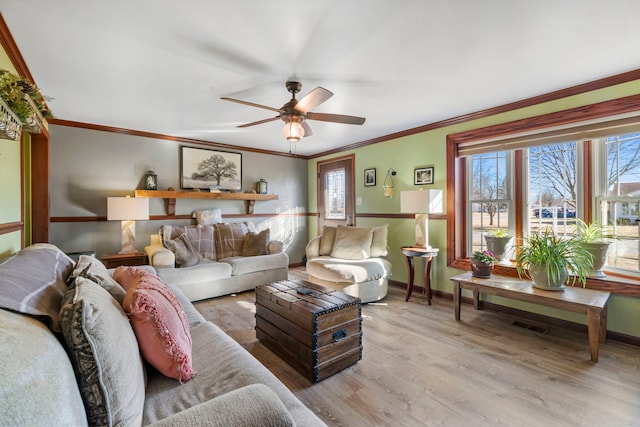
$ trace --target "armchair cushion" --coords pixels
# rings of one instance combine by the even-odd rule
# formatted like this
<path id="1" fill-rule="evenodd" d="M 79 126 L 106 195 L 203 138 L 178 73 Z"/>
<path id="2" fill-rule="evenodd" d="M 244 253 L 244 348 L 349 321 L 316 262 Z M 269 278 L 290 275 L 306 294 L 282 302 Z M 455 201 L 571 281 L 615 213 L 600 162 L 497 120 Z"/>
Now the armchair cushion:
<path id="1" fill-rule="evenodd" d="M 320 240 L 319 255 L 322 256 L 327 255 L 331 255 L 332 250 L 336 234 L 336 227 L 332 226 L 324 226 Z"/>
<path id="2" fill-rule="evenodd" d="M 387 240 L 388 242 L 388 224 L 384 224 L 373 228 L 373 233 L 370 254 L 371 257 L 385 257 L 388 253 Z"/>
<path id="3" fill-rule="evenodd" d="M 370 257 L 371 246 L 373 235 L 373 230 L 369 227 L 352 227 L 338 226 L 336 230 L 334 243 L 331 253 L 331 257 L 352 260 L 366 259 Z"/>

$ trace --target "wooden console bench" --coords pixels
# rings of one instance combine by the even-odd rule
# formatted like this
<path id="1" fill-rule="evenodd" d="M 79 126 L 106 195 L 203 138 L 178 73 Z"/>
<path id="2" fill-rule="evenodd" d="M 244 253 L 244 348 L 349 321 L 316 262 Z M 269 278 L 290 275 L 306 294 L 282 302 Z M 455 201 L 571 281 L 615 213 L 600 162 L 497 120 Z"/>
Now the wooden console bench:
<path id="1" fill-rule="evenodd" d="M 562 291 L 547 291 L 534 288 L 531 282 L 520 278 L 493 275 L 487 279 L 474 278 L 469 272 L 452 277 L 455 320 L 460 321 L 461 297 L 461 289 L 473 290 L 474 308 L 479 310 L 479 294 L 483 293 L 569 311 L 586 314 L 591 358 L 592 362 L 598 362 L 599 343 L 606 340 L 607 321 L 607 304 L 610 292 L 572 287 L 567 287 Z"/>

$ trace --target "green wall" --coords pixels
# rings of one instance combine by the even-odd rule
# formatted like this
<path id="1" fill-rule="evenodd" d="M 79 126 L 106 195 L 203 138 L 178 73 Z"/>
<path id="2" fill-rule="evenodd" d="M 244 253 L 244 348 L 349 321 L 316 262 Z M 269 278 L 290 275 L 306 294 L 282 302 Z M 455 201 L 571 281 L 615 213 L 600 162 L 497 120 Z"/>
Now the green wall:
<path id="1" fill-rule="evenodd" d="M 20 142 L 6 139 L 0 139 L 0 224 L 19 222 L 21 218 L 21 163 Z M 0 235 L 0 258 L 9 255 L 21 249 L 22 241 L 22 233 L 18 231 Z M 15 72 L 15 68 L 12 65 L 5 51 L 0 48 L 0 68 Z"/>
<path id="2" fill-rule="evenodd" d="M 333 155 L 310 160 L 308 172 L 309 190 L 309 212 L 317 212 L 316 169 L 318 161 L 355 153 L 356 197 L 362 197 L 362 204 L 356 207 L 357 214 L 396 214 L 400 212 L 399 191 L 421 188 L 433 188 L 446 189 L 446 136 L 450 134 L 595 103 L 640 93 L 640 80 L 630 82 L 513 111 L 417 134 L 394 139 Z M 356 226 L 373 226 L 389 223 L 389 252 L 387 259 L 393 264 L 393 280 L 406 283 L 408 276 L 399 247 L 414 243 L 414 224 L 412 220 L 367 217 L 356 219 Z M 608 329 L 640 338 L 640 299 L 614 295 L 610 300 Z M 432 273 L 432 288 L 450 293 L 453 289 L 449 278 L 462 271 L 446 267 L 446 220 L 431 219 L 429 223 L 430 244 L 440 249 L 440 254 L 434 261 Z M 486 297 L 487 300 L 495 303 L 586 324 L 585 316 L 545 308 L 495 297 Z M 434 185 L 413 186 L 413 169 L 421 166 L 435 166 Z M 385 199 L 382 187 L 388 168 L 396 169 L 394 197 Z M 373 187 L 364 187 L 363 171 L 368 168 L 377 168 L 377 185 Z M 317 221 L 309 221 L 310 238 L 318 234 Z M 418 276 L 416 283 L 422 283 Z"/>

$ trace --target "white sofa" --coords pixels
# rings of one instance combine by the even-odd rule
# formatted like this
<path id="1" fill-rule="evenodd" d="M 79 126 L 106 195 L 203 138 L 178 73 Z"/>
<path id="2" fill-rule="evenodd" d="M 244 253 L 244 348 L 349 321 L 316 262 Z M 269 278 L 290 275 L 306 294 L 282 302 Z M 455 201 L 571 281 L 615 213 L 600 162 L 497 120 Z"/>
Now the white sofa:
<path id="1" fill-rule="evenodd" d="M 388 287 L 388 277 L 391 276 L 392 266 L 390 262 L 383 258 L 388 252 L 387 243 L 388 225 L 374 227 L 360 227 L 328 226 L 324 227 L 322 234 L 313 238 L 307 245 L 305 250 L 307 259 L 306 270 L 311 282 L 339 290 L 353 296 L 360 298 L 363 303 L 378 301 L 386 296 Z"/>
<path id="2" fill-rule="evenodd" d="M 152 235 L 150 245 L 144 248 L 150 263 L 156 270 L 158 275 L 162 280 L 179 288 L 192 302 L 238 292 L 246 291 L 267 283 L 287 279 L 289 258 L 283 250 L 283 243 L 269 239 L 269 230 L 257 231 L 252 223 L 218 223 L 209 225 L 161 226 L 159 235 Z"/>

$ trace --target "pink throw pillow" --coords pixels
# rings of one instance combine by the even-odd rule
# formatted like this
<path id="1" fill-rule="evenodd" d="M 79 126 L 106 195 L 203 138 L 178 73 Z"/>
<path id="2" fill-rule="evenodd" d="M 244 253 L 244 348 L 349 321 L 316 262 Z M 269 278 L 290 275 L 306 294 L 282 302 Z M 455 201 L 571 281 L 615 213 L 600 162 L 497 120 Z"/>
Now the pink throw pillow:
<path id="1" fill-rule="evenodd" d="M 113 276 L 127 291 L 123 301 L 123 308 L 130 320 L 142 354 L 145 360 L 165 376 L 185 382 L 196 376 L 192 366 L 192 343 L 187 319 L 180 303 L 168 286 L 156 276 L 150 272 L 132 267 L 118 267 Z"/>

